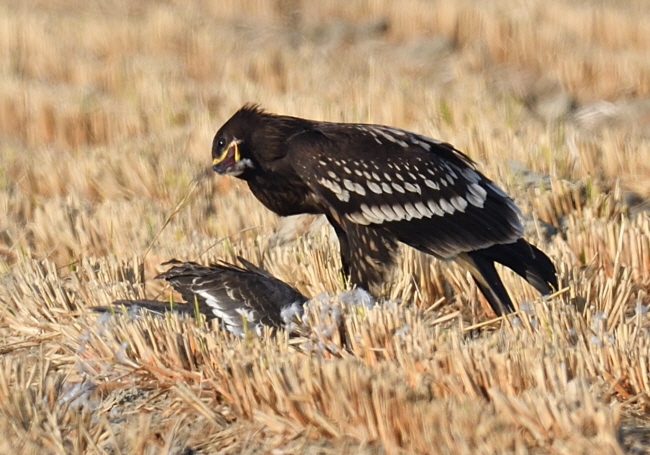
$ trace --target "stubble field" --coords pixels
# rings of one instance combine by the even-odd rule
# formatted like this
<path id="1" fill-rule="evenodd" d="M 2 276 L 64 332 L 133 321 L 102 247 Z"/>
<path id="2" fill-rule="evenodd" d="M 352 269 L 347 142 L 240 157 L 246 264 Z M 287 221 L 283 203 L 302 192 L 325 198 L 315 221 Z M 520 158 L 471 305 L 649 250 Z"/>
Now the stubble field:
<path id="1" fill-rule="evenodd" d="M 28 1 L 0 3 L 0 452 L 34 454 L 224 453 L 229 454 L 432 454 L 650 454 L 650 57 L 650 4 L 643 1 L 477 1 L 231 1 Z M 495 320 L 465 270 L 404 249 L 385 294 L 389 303 L 367 310 L 339 279 L 338 243 L 326 226 L 308 218 L 281 221 L 256 201 L 244 184 L 211 172 L 210 145 L 215 130 L 245 102 L 256 102 L 273 112 L 325 120 L 382 123 L 411 130 L 455 144 L 516 199 L 526 218 L 527 238 L 547 253 L 557 265 L 562 289 L 545 301 L 516 276 L 504 271 L 504 281 L 521 311 L 506 320 Z M 152 279 L 168 259 L 234 262 L 238 254 L 316 298 L 307 317 L 312 333 L 293 340 L 284 335 L 236 339 L 203 321 L 172 316 L 99 316 L 88 309 L 122 298 L 169 298 L 169 289 Z"/>

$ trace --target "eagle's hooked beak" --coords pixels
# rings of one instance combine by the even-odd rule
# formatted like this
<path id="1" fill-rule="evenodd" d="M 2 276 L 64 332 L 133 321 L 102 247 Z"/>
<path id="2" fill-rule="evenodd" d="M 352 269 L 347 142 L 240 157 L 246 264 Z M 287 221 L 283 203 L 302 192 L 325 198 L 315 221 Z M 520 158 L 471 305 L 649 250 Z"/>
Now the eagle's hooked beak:
<path id="1" fill-rule="evenodd" d="M 229 169 L 239 162 L 241 158 L 239 148 L 240 140 L 236 139 L 230 142 L 230 143 L 223 153 L 218 157 L 214 158 L 212 167 L 214 171 L 220 174 L 228 173 Z"/>

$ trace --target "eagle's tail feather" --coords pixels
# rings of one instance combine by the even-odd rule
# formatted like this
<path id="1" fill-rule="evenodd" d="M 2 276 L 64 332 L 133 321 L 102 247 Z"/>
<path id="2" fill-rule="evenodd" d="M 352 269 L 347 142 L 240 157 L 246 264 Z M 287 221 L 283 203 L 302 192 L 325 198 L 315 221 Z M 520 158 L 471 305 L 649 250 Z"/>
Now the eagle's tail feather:
<path id="1" fill-rule="evenodd" d="M 458 259 L 471 273 L 475 281 L 497 315 L 500 315 L 514 311 L 514 306 L 494 266 L 495 261 L 509 268 L 522 277 L 544 296 L 558 289 L 558 284 L 555 267 L 549 258 L 541 251 L 523 239 L 519 239 L 515 242 L 507 244 L 499 244 L 480 250 L 473 251 L 460 255 Z"/>

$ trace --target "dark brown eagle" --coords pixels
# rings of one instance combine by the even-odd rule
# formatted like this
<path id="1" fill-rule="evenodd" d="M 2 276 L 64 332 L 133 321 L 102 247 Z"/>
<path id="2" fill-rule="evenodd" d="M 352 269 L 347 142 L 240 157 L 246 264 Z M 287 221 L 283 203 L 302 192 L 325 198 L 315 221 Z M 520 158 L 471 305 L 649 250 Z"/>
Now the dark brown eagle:
<path id="1" fill-rule="evenodd" d="M 93 307 L 94 311 L 104 313 L 115 311 L 115 307 L 124 306 L 131 312 L 144 309 L 154 313 L 162 313 L 170 311 L 194 316 L 196 311 L 206 316 L 207 320 L 218 318 L 224 325 L 226 329 L 238 336 L 249 330 L 261 333 L 263 326 L 275 328 L 284 328 L 298 322 L 303 313 L 303 305 L 308 299 L 294 288 L 242 258 L 238 258 L 244 267 L 240 267 L 227 263 L 222 263 L 205 266 L 190 262 L 183 262 L 172 260 L 162 265 L 173 265 L 170 269 L 155 278 L 165 280 L 182 296 L 186 304 L 174 304 L 153 300 L 118 300 L 113 302 L 111 307 Z"/>
<path id="2" fill-rule="evenodd" d="M 226 122 L 215 135 L 212 148 L 213 168 L 217 173 L 234 176 L 245 181 L 256 198 L 270 210 L 281 216 L 309 213 L 325 215 L 338 236 L 343 270 L 353 284 L 371 290 L 382 283 L 388 266 L 392 265 L 398 241 L 441 259 L 455 259 L 468 269 L 494 311 L 498 315 L 514 311 L 514 306 L 495 268 L 494 263 L 502 263 L 524 278 L 543 295 L 557 288 L 556 268 L 545 254 L 522 238 L 523 229 L 518 208 L 503 190 L 477 170 L 472 160 L 449 144 L 401 129 L 371 124 L 330 123 L 268 113 L 254 105 L 245 105 Z"/>

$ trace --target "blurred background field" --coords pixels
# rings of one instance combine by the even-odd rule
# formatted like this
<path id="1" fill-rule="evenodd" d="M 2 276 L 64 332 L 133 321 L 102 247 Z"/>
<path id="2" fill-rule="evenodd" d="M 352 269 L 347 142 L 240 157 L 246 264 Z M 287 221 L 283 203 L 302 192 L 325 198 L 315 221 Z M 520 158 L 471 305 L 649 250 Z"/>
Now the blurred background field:
<path id="1" fill-rule="evenodd" d="M 0 447 L 2 453 L 561 453 L 650 453 L 648 309 L 650 285 L 650 3 L 644 1 L 492 0 L 233 1 L 26 1 L 0 1 Z M 345 306 L 335 237 L 312 217 L 281 221 L 262 207 L 239 181 L 211 173 L 210 143 L 217 128 L 245 102 L 255 102 L 272 112 L 325 120 L 383 123 L 449 141 L 476 161 L 480 169 L 512 194 L 526 216 L 527 236 L 556 262 L 564 291 L 545 302 L 513 274 L 503 280 L 522 310 L 516 319 L 469 329 L 491 318 L 466 272 L 405 249 L 386 293 L 393 303 L 373 310 Z M 313 297 L 325 292 L 309 320 L 316 334 L 298 342 L 284 338 L 239 340 L 190 320 L 176 318 L 99 318 L 87 309 L 120 298 L 168 296 L 168 291 L 152 278 L 165 260 L 232 261 L 238 253 Z M 336 306 L 345 316 L 340 330 L 323 330 Z"/>

